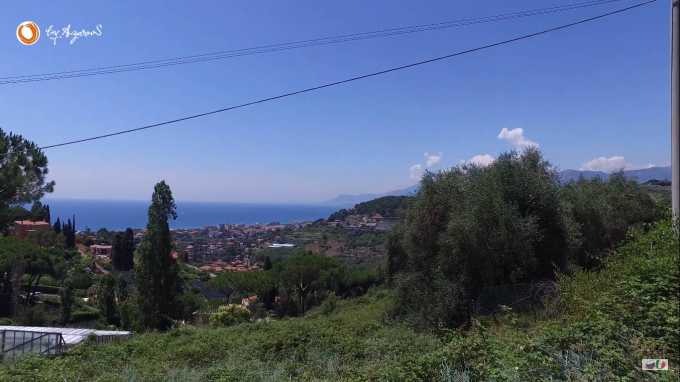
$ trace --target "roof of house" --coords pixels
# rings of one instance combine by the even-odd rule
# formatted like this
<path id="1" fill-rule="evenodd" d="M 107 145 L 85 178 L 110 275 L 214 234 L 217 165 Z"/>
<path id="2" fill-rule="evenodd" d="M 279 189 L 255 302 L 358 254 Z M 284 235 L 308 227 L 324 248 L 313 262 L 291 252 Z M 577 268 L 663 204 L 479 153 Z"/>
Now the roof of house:
<path id="1" fill-rule="evenodd" d="M 14 224 L 20 225 L 39 226 L 50 226 L 50 223 L 49 223 L 45 221 L 35 221 L 25 220 L 21 220 L 19 221 L 15 221 Z"/>

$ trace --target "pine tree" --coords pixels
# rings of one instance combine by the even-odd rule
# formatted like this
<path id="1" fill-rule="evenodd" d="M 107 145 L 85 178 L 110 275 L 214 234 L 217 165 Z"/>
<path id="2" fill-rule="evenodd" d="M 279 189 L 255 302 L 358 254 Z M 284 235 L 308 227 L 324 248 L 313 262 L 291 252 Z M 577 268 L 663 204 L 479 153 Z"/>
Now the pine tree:
<path id="1" fill-rule="evenodd" d="M 170 188 L 165 182 L 161 181 L 155 186 L 151 204 L 148 211 L 148 220 L 146 236 L 138 248 L 139 260 L 137 271 L 139 306 L 142 319 L 142 323 L 145 327 L 163 330 L 169 329 L 171 323 L 171 319 L 177 311 L 176 300 L 178 289 L 178 275 L 177 266 L 171 256 L 172 244 L 168 221 L 169 218 L 176 219 L 176 206 Z"/>

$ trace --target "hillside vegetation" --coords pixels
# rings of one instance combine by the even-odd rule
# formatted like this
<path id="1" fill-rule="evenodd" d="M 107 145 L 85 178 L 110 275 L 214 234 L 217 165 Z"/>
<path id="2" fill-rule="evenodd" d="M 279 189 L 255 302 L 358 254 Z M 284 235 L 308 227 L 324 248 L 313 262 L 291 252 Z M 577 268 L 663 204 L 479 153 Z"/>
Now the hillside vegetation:
<path id="1" fill-rule="evenodd" d="M 546 308 L 520 313 L 508 309 L 494 317 L 476 317 L 466 330 L 418 331 L 388 318 L 395 300 L 390 290 L 377 289 L 362 297 L 325 304 L 304 317 L 242 324 L 226 328 L 179 327 L 166 333 L 139 334 L 127 342 L 102 346 L 86 344 L 61 357 L 51 358 L 30 357 L 0 367 L 0 381 L 67 381 L 86 380 L 109 381 L 233 381 L 334 380 L 354 381 L 385 380 L 457 381 L 476 380 L 523 381 L 556 380 L 677 380 L 677 372 L 642 373 L 639 360 L 645 357 L 667 357 L 673 367 L 679 363 L 680 335 L 678 328 L 678 254 L 680 250 L 669 220 L 631 232 L 628 242 L 607 258 L 600 271 L 582 271 L 558 278 L 558 293 L 546 302 Z"/>
<path id="2" fill-rule="evenodd" d="M 338 220 L 343 220 L 350 215 L 368 215 L 379 214 L 386 217 L 402 217 L 406 212 L 410 204 L 414 198 L 407 196 L 385 196 L 369 201 L 356 204 L 353 208 L 340 210 L 330 215 L 328 219 L 329 221 Z"/>

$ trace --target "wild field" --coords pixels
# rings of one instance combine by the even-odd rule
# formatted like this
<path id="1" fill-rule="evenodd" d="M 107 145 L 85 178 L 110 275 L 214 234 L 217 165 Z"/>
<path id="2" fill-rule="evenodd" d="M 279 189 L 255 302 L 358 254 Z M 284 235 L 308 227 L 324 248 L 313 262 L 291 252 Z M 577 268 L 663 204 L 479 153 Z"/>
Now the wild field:
<path id="1" fill-rule="evenodd" d="M 29 357 L 0 367 L 0 381 L 251 381 L 318 380 L 364 381 L 379 380 L 463 381 L 476 380 L 519 381 L 559 380 L 570 381 L 593 380 L 677 380 L 680 348 L 678 317 L 678 242 L 673 236 L 670 220 L 631 233 L 627 242 L 609 257 L 601 271 L 581 271 L 559 277 L 557 295 L 547 301 L 543 308 L 527 312 L 513 312 L 510 308 L 495 316 L 475 318 L 469 327 L 454 330 L 418 331 L 404 323 L 391 320 L 389 314 L 395 303 L 391 290 L 380 288 L 355 299 L 327 301 L 303 317 L 278 320 L 266 320 L 223 328 L 185 326 L 166 333 L 141 334 L 126 342 L 102 346 L 86 344 L 56 358 Z M 672 372 L 641 372 L 641 358 L 670 358 Z"/>

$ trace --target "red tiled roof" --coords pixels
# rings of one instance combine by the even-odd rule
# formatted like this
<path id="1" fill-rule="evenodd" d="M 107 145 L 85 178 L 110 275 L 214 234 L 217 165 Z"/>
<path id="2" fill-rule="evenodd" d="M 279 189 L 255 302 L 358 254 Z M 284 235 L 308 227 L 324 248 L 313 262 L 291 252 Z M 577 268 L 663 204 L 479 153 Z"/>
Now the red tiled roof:
<path id="1" fill-rule="evenodd" d="M 21 225 L 39 226 L 43 226 L 47 225 L 47 226 L 51 225 L 47 222 L 45 221 L 36 221 L 23 220 L 19 221 L 15 221 L 14 224 Z"/>

